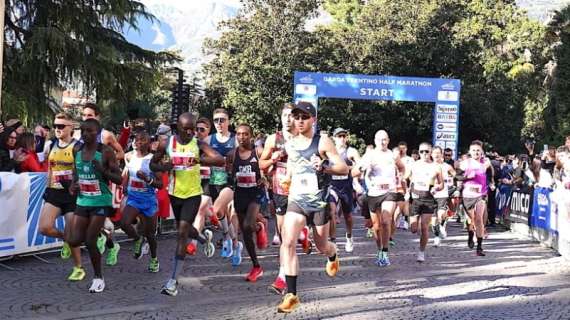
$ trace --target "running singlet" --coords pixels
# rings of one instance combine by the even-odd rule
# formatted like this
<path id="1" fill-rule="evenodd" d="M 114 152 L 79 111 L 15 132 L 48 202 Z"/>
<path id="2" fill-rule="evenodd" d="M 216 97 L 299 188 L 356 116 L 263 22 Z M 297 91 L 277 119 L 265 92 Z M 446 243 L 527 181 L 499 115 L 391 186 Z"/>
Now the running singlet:
<path id="1" fill-rule="evenodd" d="M 352 182 L 349 174 L 345 175 L 332 175 L 331 178 L 332 178 L 331 185 L 335 187 L 335 189 L 340 190 L 352 190 Z M 350 167 L 352 166 L 352 161 L 348 159 L 348 148 L 345 148 L 342 152 L 338 152 L 342 160 Z"/>
<path id="2" fill-rule="evenodd" d="M 48 158 L 49 167 L 48 180 L 48 187 L 55 189 L 63 189 L 65 184 L 70 184 L 73 180 L 74 157 L 73 153 L 73 149 L 77 141 L 73 138 L 68 145 L 60 148 L 58 139 L 54 144 L 53 142 Z"/>
<path id="3" fill-rule="evenodd" d="M 464 171 L 464 175 L 468 177 L 473 175 L 473 179 L 465 180 L 463 184 L 463 198 L 476 198 L 484 196 L 487 194 L 486 181 L 486 173 L 485 164 L 475 160 L 469 157 L 466 161 L 460 165 Z"/>
<path id="4" fill-rule="evenodd" d="M 144 172 L 146 176 L 150 179 L 155 178 L 149 166 L 153 155 L 149 153 L 149 154 L 142 158 L 135 155 L 132 155 L 129 162 L 128 161 L 127 166 L 129 177 L 129 181 L 127 189 L 128 196 L 134 196 L 138 198 L 148 198 L 154 201 L 156 194 L 156 189 L 150 185 L 145 181 L 137 177 L 137 172 L 140 171 Z"/>
<path id="5" fill-rule="evenodd" d="M 238 150 L 236 149 L 234 158 L 233 169 L 233 174 L 235 178 L 236 192 L 253 190 L 258 188 L 258 182 L 261 177 L 258 158 L 254 149 L 251 153 L 250 157 L 245 160 L 241 159 L 240 155 Z"/>
<path id="6" fill-rule="evenodd" d="M 80 191 L 77 198 L 77 205 L 85 207 L 108 207 L 112 206 L 112 194 L 107 180 L 103 177 L 101 173 L 96 171 L 91 161 L 83 161 L 82 156 L 83 151 L 79 151 L 76 156 L 75 161 L 76 172 L 77 172 Z M 102 162 L 101 144 L 99 144 L 94 156 L 93 159 Z"/>
<path id="7" fill-rule="evenodd" d="M 453 186 L 454 185 L 454 181 L 453 177 L 449 175 L 449 173 L 450 165 L 444 162 L 438 165 L 441 167 L 444 184 L 443 189 L 435 193 L 434 196 L 436 198 L 448 198 L 449 196 L 449 188 Z"/>
<path id="8" fill-rule="evenodd" d="M 411 183 L 412 187 L 411 194 L 413 199 L 426 198 L 434 198 L 430 192 L 430 188 L 434 186 L 435 174 L 434 176 L 435 169 L 438 165 L 431 163 L 427 164 L 425 163 L 415 162 L 411 170 L 412 170 Z"/>
<path id="9" fill-rule="evenodd" d="M 311 143 L 307 149 L 301 150 L 296 149 L 291 142 L 287 144 L 287 151 L 290 163 L 292 167 L 290 168 L 292 175 L 289 196 L 289 201 L 292 201 L 306 211 L 318 211 L 323 210 L 326 206 L 324 199 L 324 182 L 321 175 L 316 171 L 311 162 L 311 157 L 319 154 L 318 148 L 320 139 L 320 135 L 315 135 L 312 139 Z"/>
<path id="10" fill-rule="evenodd" d="M 287 173 L 287 155 L 285 152 L 285 156 L 281 157 L 277 162 L 274 167 L 274 171 L 272 175 L 272 187 L 273 193 L 284 196 L 287 196 L 288 194 L 282 187 L 280 181 L 286 177 Z M 278 131 L 275 136 L 275 146 L 272 152 L 279 151 L 285 151 L 285 139 L 282 132 Z"/>
<path id="11" fill-rule="evenodd" d="M 167 153 L 171 160 L 173 165 L 171 173 L 169 188 L 169 194 L 170 194 L 178 198 L 185 199 L 202 194 L 202 190 L 200 176 L 199 151 L 198 141 L 195 137 L 185 145 L 181 144 L 177 141 L 176 136 L 172 136 L 169 141 Z"/>
<path id="12" fill-rule="evenodd" d="M 210 146 L 221 155 L 224 157 L 232 150 L 236 147 L 235 135 L 232 133 L 227 141 L 223 143 L 219 142 L 216 137 L 216 134 L 212 134 L 210 140 Z M 225 167 L 216 167 L 211 167 L 210 185 L 224 185 L 228 183 L 228 175 L 226 171 Z"/>
<path id="13" fill-rule="evenodd" d="M 376 152 L 367 152 L 363 158 L 363 162 L 368 168 L 368 169 L 365 175 L 365 182 L 368 189 L 368 196 L 376 197 L 384 195 L 384 194 L 396 192 L 396 172 L 397 168 L 394 160 L 392 151 L 388 150 L 380 155 Z"/>

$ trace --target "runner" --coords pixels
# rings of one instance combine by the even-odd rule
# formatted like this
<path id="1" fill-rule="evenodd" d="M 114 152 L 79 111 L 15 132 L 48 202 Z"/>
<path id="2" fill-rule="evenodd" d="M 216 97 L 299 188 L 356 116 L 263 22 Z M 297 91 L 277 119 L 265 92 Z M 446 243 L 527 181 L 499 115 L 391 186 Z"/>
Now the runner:
<path id="1" fill-rule="evenodd" d="M 353 169 L 353 175 L 360 176 L 366 171 L 365 179 L 368 190 L 367 195 L 369 211 L 370 210 L 377 247 L 377 255 L 376 264 L 379 266 L 387 266 L 391 264 L 388 256 L 389 242 L 392 222 L 398 196 L 396 191 L 397 177 L 397 172 L 404 173 L 405 168 L 398 155 L 388 149 L 389 139 L 388 133 L 383 130 L 378 130 L 375 135 L 375 148 L 365 153 L 359 164 Z"/>
<path id="2" fill-rule="evenodd" d="M 288 161 L 287 166 L 287 176 L 281 185 L 287 189 L 290 183 L 287 211 L 283 225 L 283 240 L 280 253 L 285 271 L 288 292 L 278 307 L 278 312 L 290 313 L 301 304 L 297 294 L 297 277 L 299 270 L 298 258 L 295 249 L 299 233 L 306 224 L 314 226 L 314 240 L 319 251 L 328 257 L 325 270 L 328 276 L 334 277 L 339 270 L 340 266 L 336 245 L 328 241 L 329 225 L 329 218 L 326 209 L 327 176 L 332 174 L 341 175 L 348 175 L 348 169 L 337 153 L 333 143 L 329 138 L 315 135 L 313 127 L 316 120 L 316 109 L 312 104 L 305 102 L 300 102 L 291 110 L 298 135 L 290 140 L 287 146 Z M 333 165 L 328 165 L 329 160 Z"/>
<path id="3" fill-rule="evenodd" d="M 178 276 L 183 267 L 188 237 L 195 239 L 208 246 L 212 239 L 212 234 L 201 235 L 192 225 L 198 213 L 202 193 L 200 181 L 200 163 L 207 165 L 216 165 L 220 166 L 224 164 L 223 158 L 208 145 L 199 141 L 195 136 L 196 121 L 192 113 L 184 113 L 179 116 L 177 126 L 178 134 L 171 137 L 167 145 L 161 145 L 153 157 L 151 170 L 160 169 L 157 171 L 171 171 L 169 190 L 173 212 L 177 223 L 178 239 L 174 257 L 172 274 L 160 293 L 172 296 L 177 295 Z"/>
<path id="4" fill-rule="evenodd" d="M 352 213 L 354 201 L 353 196 L 354 191 L 353 186 L 353 179 L 349 170 L 349 175 L 332 175 L 331 188 L 331 194 L 339 201 L 334 201 L 333 203 L 329 203 L 331 212 L 332 222 L 330 223 L 331 229 L 331 240 L 334 239 L 336 232 L 336 221 L 337 217 L 336 213 L 340 212 L 344 217 L 346 225 L 346 238 L 345 251 L 351 253 L 354 249 L 354 243 L 352 237 L 353 224 Z M 347 146 L 348 136 L 348 131 L 342 128 L 336 128 L 333 133 L 333 138 L 337 151 L 350 170 L 355 162 L 361 161 L 357 149 Z"/>
<path id="5" fill-rule="evenodd" d="M 432 146 L 426 142 L 422 142 L 419 147 L 419 151 L 420 159 L 414 163 L 411 167 L 407 177 L 411 182 L 411 194 L 412 198 L 411 213 L 411 229 L 412 233 L 418 233 L 418 223 L 420 223 L 420 247 L 417 256 L 417 262 L 425 262 L 425 250 L 429 237 L 429 226 L 432 216 L 436 209 L 437 205 L 434 198 L 434 194 L 443 189 L 443 179 L 440 166 L 432 161 L 430 157 Z"/>
<path id="6" fill-rule="evenodd" d="M 407 187 L 407 180 L 403 177 L 405 175 L 396 170 L 396 208 L 392 218 L 390 239 L 389 240 L 389 246 L 395 246 L 396 244 L 394 238 L 397 227 L 407 230 L 408 226 L 405 218 L 408 218 L 409 214 L 409 201 L 406 201 L 407 196 L 409 198 Z M 398 159 L 402 159 L 399 147 L 394 147 L 392 151 Z M 407 165 L 409 166 L 414 162 L 413 161 Z M 404 142 L 400 142 L 401 145 Z"/>
<path id="7" fill-rule="evenodd" d="M 134 144 L 135 153 L 126 155 L 127 164 L 124 171 L 126 178 L 124 188 L 127 192 L 127 197 L 126 206 L 123 211 L 121 227 L 130 238 L 134 240 L 134 258 L 139 260 L 142 256 L 142 249 L 145 238 L 149 245 L 151 257 L 148 268 L 150 272 L 157 273 L 159 270 L 159 262 L 157 256 L 157 243 L 155 235 L 156 231 L 157 219 L 156 215 L 158 208 L 156 193 L 158 189 L 162 188 L 162 174 L 159 172 L 154 172 L 150 170 L 150 162 L 153 156 L 150 152 L 150 136 L 144 131 L 139 131 L 135 136 Z M 140 236 L 132 225 L 135 220 L 139 217 L 142 223 L 144 232 L 144 237 Z"/>
<path id="8" fill-rule="evenodd" d="M 437 214 L 433 226 L 434 236 L 435 234 L 434 243 L 436 247 L 440 245 L 441 240 L 447 237 L 446 227 L 448 218 L 447 213 L 449 209 L 450 198 L 454 190 L 454 177 L 456 173 L 453 167 L 444 161 L 443 153 L 441 147 L 435 146 L 432 150 L 432 157 L 434 162 L 440 166 L 444 183 L 442 190 L 434 194 L 434 197 L 437 203 Z"/>
<path id="9" fill-rule="evenodd" d="M 226 157 L 228 153 L 236 147 L 236 142 L 235 135 L 229 131 L 229 126 L 230 120 L 228 111 L 223 108 L 214 109 L 213 116 L 213 121 L 216 129 L 216 133 L 209 136 L 205 141 L 209 145 L 224 158 Z M 215 201 L 219 195 L 220 191 L 228 185 L 228 174 L 225 166 L 213 166 L 211 169 L 211 176 L 209 184 L 209 191 L 211 198 Z M 217 213 L 218 217 L 221 216 Z"/>
<path id="10" fill-rule="evenodd" d="M 241 231 L 246 249 L 252 261 L 253 267 L 247 276 L 245 281 L 256 282 L 263 274 L 263 270 L 258 262 L 253 235 L 257 232 L 265 232 L 263 224 L 256 222 L 260 209 L 261 201 L 265 191 L 263 190 L 267 182 L 265 178 L 261 175 L 257 153 L 255 147 L 252 143 L 253 131 L 249 125 L 241 124 L 236 128 L 236 135 L 238 143 L 238 147 L 233 151 L 228 154 L 228 161 L 232 176 L 234 179 L 234 186 L 235 190 L 233 200 L 239 223 L 239 227 Z"/>
<path id="11" fill-rule="evenodd" d="M 40 218 L 39 225 L 39 230 L 41 234 L 47 236 L 65 240 L 69 238 L 69 230 L 74 212 L 76 208 L 76 197 L 70 194 L 69 189 L 73 181 L 74 159 L 74 154 L 78 152 L 80 148 L 80 144 L 72 137 L 73 127 L 72 117 L 64 113 L 60 113 L 55 116 L 54 125 L 56 140 L 52 143 L 48 152 L 48 186 L 43 197 L 45 201 Z M 73 256 L 74 267 L 68 278 L 71 281 L 78 281 L 83 280 L 85 276 L 85 272 L 82 266 L 80 248 L 78 247 L 70 247 L 67 241 L 65 241 L 60 254 L 63 260 Z M 55 228 L 55 222 L 59 214 L 65 216 L 65 230 L 63 232 Z"/>
<path id="12" fill-rule="evenodd" d="M 97 238 L 104 224 L 107 217 L 113 213 L 112 202 L 112 194 L 109 188 L 109 182 L 121 184 L 121 173 L 113 150 L 97 142 L 97 136 L 101 129 L 99 122 L 94 119 L 87 119 L 81 125 L 81 135 L 84 142 L 83 148 L 75 154 L 74 159 L 75 164 L 73 192 L 78 192 L 75 213 L 71 221 L 69 243 L 70 247 L 79 247 L 84 241 L 89 252 L 94 271 L 94 277 L 89 292 L 98 293 L 104 291 L 105 285 L 101 268 L 101 254 L 97 246 Z"/>
<path id="13" fill-rule="evenodd" d="M 482 246 L 483 238 L 485 231 L 486 195 L 487 194 L 486 171 L 491 165 L 490 161 L 483 157 L 482 141 L 476 140 L 470 143 L 469 155 L 471 156 L 460 163 L 460 168 L 463 174 L 463 204 L 467 212 L 470 221 L 475 223 L 469 223 L 468 230 L 468 245 L 471 250 L 474 246 L 473 238 L 475 234 L 477 238 L 477 248 L 476 252 L 478 256 L 485 256 Z"/>

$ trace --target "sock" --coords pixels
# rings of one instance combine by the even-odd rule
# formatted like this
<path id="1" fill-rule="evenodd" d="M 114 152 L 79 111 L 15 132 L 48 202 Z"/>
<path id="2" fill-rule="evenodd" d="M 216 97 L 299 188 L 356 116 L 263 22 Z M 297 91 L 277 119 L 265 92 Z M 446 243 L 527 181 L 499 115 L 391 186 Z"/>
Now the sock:
<path id="1" fill-rule="evenodd" d="M 474 233 L 473 231 L 469 231 L 468 234 L 468 241 L 471 242 L 473 241 Z"/>
<path id="2" fill-rule="evenodd" d="M 444 226 L 446 220 L 443 220 L 443 218 L 440 225 L 443 226 Z"/>
<path id="3" fill-rule="evenodd" d="M 482 246 L 483 238 L 478 237 L 477 240 L 477 250 L 482 250 Z"/>
<path id="4" fill-rule="evenodd" d="M 229 231 L 228 223 L 226 217 L 225 219 L 225 216 L 220 219 L 219 219 L 223 233 L 224 233 L 224 235 L 228 233 Z"/>
<path id="5" fill-rule="evenodd" d="M 352 238 L 352 234 L 350 233 L 346 233 L 346 238 Z"/>
<path id="6" fill-rule="evenodd" d="M 440 233 L 440 225 L 438 224 L 434 226 L 434 235 L 439 237 Z"/>
<path id="7" fill-rule="evenodd" d="M 199 233 L 197 238 L 194 240 L 196 240 L 201 244 L 202 244 L 206 243 L 206 239 L 204 235 L 200 233 Z"/>
<path id="8" fill-rule="evenodd" d="M 279 268 L 278 278 L 285 279 L 285 273 L 284 268 L 285 267 L 281 266 Z"/>
<path id="9" fill-rule="evenodd" d="M 336 259 L 337 255 L 336 253 L 332 256 L 328 257 L 328 259 L 330 262 L 334 262 Z"/>
<path id="10" fill-rule="evenodd" d="M 296 286 L 297 282 L 297 276 L 293 276 L 285 275 L 285 279 L 287 284 L 287 292 L 292 294 L 295 295 L 297 294 L 297 290 Z"/>
<path id="11" fill-rule="evenodd" d="M 390 236 L 389 241 L 393 241 L 393 238 L 391 237 Z"/>
<path id="12" fill-rule="evenodd" d="M 107 238 L 106 245 L 107 248 L 110 249 L 114 248 L 114 243 L 112 239 L 111 238 Z"/>
<path id="13" fill-rule="evenodd" d="M 173 279 L 177 280 L 177 277 L 179 273 L 183 270 L 184 258 L 184 257 L 179 256 L 175 256 L 174 258 L 174 262 L 173 271 L 171 277 Z"/>
<path id="14" fill-rule="evenodd" d="M 388 248 L 382 248 L 381 250 L 382 252 L 386 252 L 387 253 L 388 252 Z"/>

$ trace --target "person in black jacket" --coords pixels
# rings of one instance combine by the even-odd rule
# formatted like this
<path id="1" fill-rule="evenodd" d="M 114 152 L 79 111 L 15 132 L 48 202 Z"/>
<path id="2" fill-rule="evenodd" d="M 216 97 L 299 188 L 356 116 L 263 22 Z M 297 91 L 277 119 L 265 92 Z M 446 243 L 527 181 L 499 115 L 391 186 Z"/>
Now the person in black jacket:
<path id="1" fill-rule="evenodd" d="M 3 132 L 0 135 L 0 172 L 9 172 L 13 171 L 17 167 L 17 163 L 14 159 L 13 161 L 10 151 L 14 149 L 15 147 L 17 135 L 13 127 L 5 127 Z"/>

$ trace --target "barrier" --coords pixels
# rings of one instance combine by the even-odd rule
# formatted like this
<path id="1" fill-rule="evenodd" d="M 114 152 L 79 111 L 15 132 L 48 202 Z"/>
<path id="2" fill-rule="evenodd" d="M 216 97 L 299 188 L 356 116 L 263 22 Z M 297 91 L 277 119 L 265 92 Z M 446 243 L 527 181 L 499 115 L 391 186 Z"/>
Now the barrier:
<path id="1" fill-rule="evenodd" d="M 41 210 L 43 206 L 43 196 L 47 181 L 47 173 L 30 173 L 18 174 L 2 172 L 0 175 L 0 207 L 2 209 L 0 213 L 0 257 L 3 257 L 39 251 L 52 248 L 60 247 L 63 243 L 61 240 L 43 236 L 39 231 L 39 221 Z M 61 217 L 56 220 L 56 226 L 62 230 L 64 226 L 64 219 Z"/>

